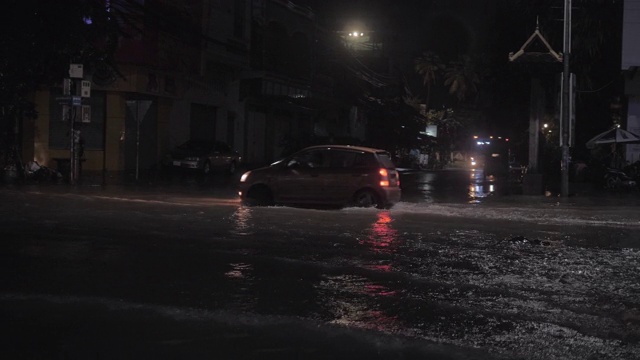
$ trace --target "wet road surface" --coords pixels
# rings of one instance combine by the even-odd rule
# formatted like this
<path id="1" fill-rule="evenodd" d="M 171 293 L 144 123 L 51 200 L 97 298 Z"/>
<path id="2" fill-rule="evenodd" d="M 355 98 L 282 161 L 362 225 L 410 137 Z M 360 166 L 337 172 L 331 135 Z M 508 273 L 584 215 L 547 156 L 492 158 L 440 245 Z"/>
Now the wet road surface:
<path id="1" fill-rule="evenodd" d="M 546 199 L 504 198 L 500 201 L 470 204 L 461 197 L 456 201 L 402 202 L 390 210 L 357 209 L 323 210 L 282 207 L 246 208 L 231 198 L 179 192 L 43 191 L 36 189 L 2 189 L 0 221 L 3 246 L 0 264 L 3 344 L 6 354 L 34 358 L 178 358 L 281 359 L 369 358 L 390 359 L 424 358 L 461 359 L 637 359 L 640 352 L 640 214 L 633 204 L 604 206 L 589 198 L 560 203 Z"/>

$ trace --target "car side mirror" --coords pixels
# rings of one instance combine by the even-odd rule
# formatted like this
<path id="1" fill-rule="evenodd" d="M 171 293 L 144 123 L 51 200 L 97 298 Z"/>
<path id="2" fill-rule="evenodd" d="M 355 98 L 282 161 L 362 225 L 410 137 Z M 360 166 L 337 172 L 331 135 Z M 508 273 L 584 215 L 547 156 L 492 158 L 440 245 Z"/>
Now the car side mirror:
<path id="1" fill-rule="evenodd" d="M 297 159 L 292 159 L 288 161 L 287 166 L 289 168 L 295 168 L 299 166 L 300 164 Z"/>

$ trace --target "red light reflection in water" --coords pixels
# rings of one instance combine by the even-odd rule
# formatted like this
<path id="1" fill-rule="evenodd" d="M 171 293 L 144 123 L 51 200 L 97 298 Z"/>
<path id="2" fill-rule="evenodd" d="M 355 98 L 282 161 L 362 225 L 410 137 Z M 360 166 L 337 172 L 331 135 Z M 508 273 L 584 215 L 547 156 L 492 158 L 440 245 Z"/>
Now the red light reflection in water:
<path id="1" fill-rule="evenodd" d="M 373 311 L 369 311 L 366 318 L 366 323 L 365 328 L 370 329 L 381 331 L 387 331 L 394 330 L 398 328 L 400 324 L 397 316 L 391 316 L 386 314 L 382 311 L 375 310 Z"/>
<path id="2" fill-rule="evenodd" d="M 364 265 L 366 268 L 371 270 L 383 272 L 389 272 L 393 271 L 393 269 L 392 265 L 388 264 L 367 264 L 369 265 Z"/>
<path id="3" fill-rule="evenodd" d="M 371 295 L 378 296 L 392 296 L 396 294 L 396 290 L 390 290 L 386 287 L 381 285 L 369 283 L 365 285 L 365 289 L 366 293 Z"/>
<path id="4" fill-rule="evenodd" d="M 325 305 L 335 316 L 332 323 L 365 329 L 372 329 L 380 331 L 401 334 L 411 334 L 411 329 L 407 328 L 406 323 L 396 315 L 382 308 L 382 304 L 393 302 L 392 298 L 399 295 L 397 291 L 377 283 L 366 277 L 354 275 L 342 275 L 340 276 L 329 276 L 319 284 L 319 291 Z"/>
<path id="5" fill-rule="evenodd" d="M 374 252 L 381 253 L 391 253 L 396 251 L 393 248 L 393 244 L 397 239 L 398 231 L 392 228 L 391 224 L 393 220 L 388 211 L 383 211 L 378 213 L 377 221 L 372 226 L 369 230 L 370 234 L 366 239 L 362 239 L 358 242 L 362 245 L 369 245 Z"/>
<path id="6" fill-rule="evenodd" d="M 393 309 L 386 309 L 386 304 L 393 303 L 395 297 L 402 296 L 402 292 L 375 280 L 377 276 L 373 275 L 373 279 L 362 275 L 345 274 L 337 276 L 327 276 L 325 280 L 318 284 L 318 291 L 323 302 L 335 317 L 332 323 L 355 327 L 399 334 L 409 334 L 413 331 L 397 316 L 393 313 Z M 393 272 L 393 257 L 388 255 L 395 253 L 399 244 L 399 232 L 391 226 L 394 220 L 388 211 L 377 212 L 377 217 L 374 223 L 364 231 L 364 235 L 357 242 L 368 250 L 381 255 L 376 257 L 376 263 L 363 264 L 362 266 L 374 272 Z"/>

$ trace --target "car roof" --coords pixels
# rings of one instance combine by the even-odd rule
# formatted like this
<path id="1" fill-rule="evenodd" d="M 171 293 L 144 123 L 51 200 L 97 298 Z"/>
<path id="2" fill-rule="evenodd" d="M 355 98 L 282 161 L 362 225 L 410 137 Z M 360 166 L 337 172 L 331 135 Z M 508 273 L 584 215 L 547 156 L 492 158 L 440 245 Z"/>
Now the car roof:
<path id="1" fill-rule="evenodd" d="M 197 143 L 216 144 L 226 144 L 224 141 L 218 140 L 197 139 L 196 139 L 190 139 L 184 142 L 185 143 Z"/>
<path id="2" fill-rule="evenodd" d="M 318 145 L 307 147 L 302 150 L 325 149 L 331 149 L 346 150 L 366 152 L 374 153 L 385 152 L 389 152 L 386 150 L 362 146 L 342 145 L 336 145 L 329 144 L 325 145 Z"/>

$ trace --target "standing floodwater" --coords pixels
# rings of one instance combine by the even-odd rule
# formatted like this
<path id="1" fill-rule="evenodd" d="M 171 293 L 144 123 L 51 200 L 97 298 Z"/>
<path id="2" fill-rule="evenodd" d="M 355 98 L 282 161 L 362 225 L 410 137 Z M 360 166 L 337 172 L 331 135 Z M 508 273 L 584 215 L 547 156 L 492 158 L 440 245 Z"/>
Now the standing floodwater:
<path id="1" fill-rule="evenodd" d="M 640 352 L 640 242 L 640 214 L 631 206 L 596 207 L 587 202 L 532 202 L 507 196 L 504 202 L 401 202 L 390 210 L 358 209 L 326 210 L 283 207 L 243 207 L 235 200 L 180 194 L 49 193 L 38 191 L 2 190 L 0 196 L 5 205 L 0 211 L 3 245 L 0 280 L 2 284 L 3 347 L 9 356 L 63 354 L 72 357 L 163 357 L 199 358 L 204 354 L 226 358 L 324 358 L 348 358 L 559 359 L 637 359 Z M 36 343 L 48 344 L 41 350 L 33 350 Z"/>

